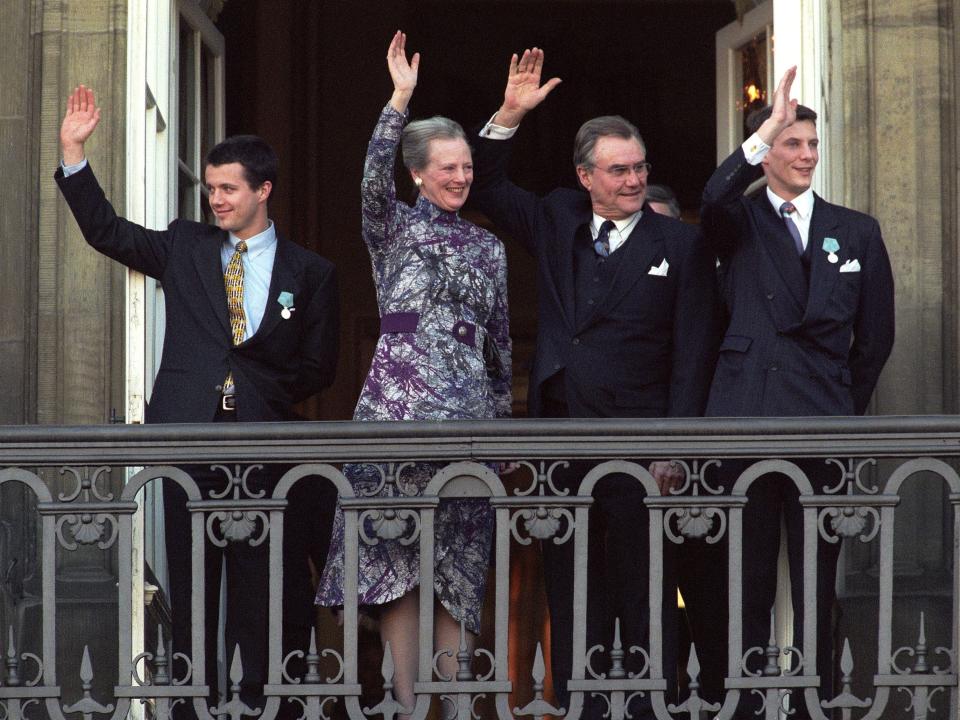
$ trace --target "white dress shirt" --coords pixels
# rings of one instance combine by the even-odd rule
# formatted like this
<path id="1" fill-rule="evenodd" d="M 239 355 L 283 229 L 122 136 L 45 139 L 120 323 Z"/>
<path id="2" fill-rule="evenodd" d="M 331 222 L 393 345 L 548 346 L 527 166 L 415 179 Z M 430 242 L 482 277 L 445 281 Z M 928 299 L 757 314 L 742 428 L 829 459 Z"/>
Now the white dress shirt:
<path id="1" fill-rule="evenodd" d="M 809 188 L 788 202 L 793 204 L 796 210 L 790 216 L 797 227 L 805 250 L 808 243 L 810 225 L 814 202 L 813 188 Z M 752 165 L 760 164 L 771 148 L 762 140 L 758 134 L 754 133 L 741 145 L 746 161 Z M 780 213 L 780 208 L 783 203 L 788 201 L 775 193 L 767 186 L 766 191 L 767 197 L 779 217 Z"/>

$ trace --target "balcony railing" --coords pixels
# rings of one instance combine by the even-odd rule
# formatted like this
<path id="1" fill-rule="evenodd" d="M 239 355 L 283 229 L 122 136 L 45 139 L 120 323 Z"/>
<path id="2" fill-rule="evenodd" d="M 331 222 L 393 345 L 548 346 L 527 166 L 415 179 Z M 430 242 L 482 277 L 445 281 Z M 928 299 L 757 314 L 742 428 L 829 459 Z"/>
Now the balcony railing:
<path id="1" fill-rule="evenodd" d="M 448 678 L 438 672 L 433 651 L 433 593 L 421 593 L 420 659 L 415 718 L 426 718 L 432 703 L 450 717 L 580 717 L 586 697 L 602 696 L 613 720 L 629 719 L 633 700 L 647 697 L 657 718 L 731 718 L 742 696 L 758 696 L 766 719 L 805 708 L 811 718 L 957 717 L 958 573 L 954 551 L 960 528 L 960 419 L 918 416 L 907 418 L 487 421 L 428 423 L 320 423 L 96 427 L 10 427 L 0 429 L 0 525 L 1 562 L 19 561 L 19 568 L 0 567 L 3 632 L 0 659 L 0 720 L 120 718 L 147 712 L 165 720 L 176 701 L 193 706 L 199 718 L 254 716 L 235 696 L 242 674 L 242 657 L 227 657 L 230 672 L 222 703 L 207 704 L 202 668 L 215 659 L 203 657 L 204 604 L 193 605 L 193 657 L 174 666 L 163 631 L 151 647 L 143 647 L 145 632 L 155 638 L 157 631 L 134 624 L 143 583 L 141 507 L 146 486 L 176 480 L 189 490 L 195 563 L 203 563 L 202 543 L 224 542 L 215 514 L 239 511 L 254 519 L 248 533 L 234 535 L 232 542 L 248 542 L 254 534 L 270 545 L 270 588 L 282 588 L 281 538 L 288 492 L 299 483 L 334 484 L 344 503 L 346 533 L 343 637 L 304 640 L 305 675 L 291 678 L 281 645 L 282 611 L 279 591 L 268 598 L 269 666 L 262 720 L 273 720 L 282 703 L 295 703 L 306 720 L 342 715 L 391 719 L 400 709 L 392 690 L 392 658 L 383 656 L 377 704 L 361 704 L 361 661 L 358 654 L 357 555 L 359 544 L 391 536 L 381 519 L 407 515 L 405 541 L 419 543 L 422 558 L 433 556 L 434 513 L 442 497 L 485 497 L 495 511 L 492 627 L 483 632 L 490 642 L 472 657 L 459 648 L 460 671 Z M 594 588 L 587 585 L 588 512 L 595 483 L 614 472 L 645 490 L 650 531 L 650 588 L 661 588 L 663 547 L 702 537 L 729 543 L 729 607 L 729 658 L 723 703 L 709 704 L 698 695 L 697 653 L 691 652 L 680 697 L 669 697 L 667 679 L 678 672 L 664 663 L 659 592 L 650 598 L 649 648 L 623 648 L 616 634 L 598 648 L 587 648 L 584 609 Z M 812 631 L 797 649 L 741 647 L 740 602 L 743 510 L 751 483 L 771 470 L 787 475 L 799 489 L 805 522 L 804 609 L 808 621 L 816 617 L 816 537 L 870 546 L 868 597 L 875 611 L 853 621 L 871 625 L 859 647 L 840 636 L 835 691 L 823 697 Z M 573 543 L 575 559 L 573 648 L 570 707 L 558 708 L 549 693 L 542 649 L 516 667 L 510 649 L 511 554 L 534 541 Z M 107 624 L 115 631 L 116 665 L 106 668 L 89 648 L 104 632 L 93 626 L 70 657 L 57 648 L 66 631 L 60 618 L 63 558 L 77 552 L 112 556 L 116 571 L 116 615 Z M 911 520 L 942 524 L 948 582 L 939 615 L 925 617 L 907 602 L 911 583 L 899 579 L 894 528 L 902 528 L 902 499 L 914 483 L 940 515 L 930 518 L 913 506 Z M 387 485 L 409 460 L 442 464 L 426 491 L 414 500 L 398 490 L 392 497 L 356 497 L 339 467 L 346 462 L 378 463 Z M 238 480 L 238 496 L 202 497 L 183 466 L 218 465 L 233 481 L 263 463 L 289 466 L 270 497 L 248 495 Z M 680 459 L 687 477 L 679 491 L 661 496 L 646 466 L 653 459 Z M 577 494 L 559 494 L 550 479 L 557 462 L 573 460 L 591 463 Z M 817 495 L 796 459 L 823 459 L 837 476 L 834 485 Z M 711 475 L 724 460 L 750 459 L 732 486 L 718 487 Z M 37 643 L 30 647 L 23 613 L 17 610 L 33 587 Z M 743 657 L 758 652 L 770 660 L 762 673 L 745 672 Z M 647 660 L 639 673 L 624 672 L 623 657 L 637 651 Z M 508 486 L 492 469 L 497 462 L 520 463 Z M 433 563 L 422 563 L 420 587 L 433 588 Z M 784 671 L 782 656 L 792 652 L 804 661 Z M 523 630 L 544 641 L 542 626 Z M 12 552 L 18 527 L 23 547 Z M 12 520 L 2 506 L 24 513 Z"/>

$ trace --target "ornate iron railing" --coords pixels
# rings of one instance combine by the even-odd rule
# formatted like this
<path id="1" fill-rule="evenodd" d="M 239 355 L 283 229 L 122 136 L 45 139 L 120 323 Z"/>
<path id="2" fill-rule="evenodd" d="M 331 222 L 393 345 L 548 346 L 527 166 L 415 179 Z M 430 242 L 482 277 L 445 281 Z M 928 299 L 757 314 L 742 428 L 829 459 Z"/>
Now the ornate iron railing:
<path id="1" fill-rule="evenodd" d="M 202 628 L 205 621 L 203 603 L 193 603 L 193 653 L 186 676 L 175 676 L 163 632 L 155 648 L 135 656 L 131 618 L 134 600 L 134 518 L 144 486 L 160 481 L 180 483 L 191 501 L 194 578 L 202 582 L 203 542 L 269 542 L 271 589 L 283 586 L 280 547 L 288 491 L 298 483 L 332 483 L 340 493 L 345 513 L 345 599 L 342 653 L 304 640 L 305 675 L 291 678 L 281 647 L 281 593 L 269 596 L 269 672 L 263 720 L 274 718 L 281 703 L 295 702 L 306 720 L 328 718 L 337 704 L 353 720 L 378 715 L 390 720 L 402 709 L 392 694 L 392 658 L 382 659 L 383 693 L 375 707 L 363 707 L 358 669 L 357 555 L 359 544 L 401 534 L 427 557 L 434 555 L 434 513 L 443 497 L 486 497 L 495 512 L 493 646 L 456 654 L 460 669 L 452 678 L 440 675 L 433 652 L 433 594 L 421 593 L 419 677 L 414 718 L 425 718 L 435 697 L 444 704 L 444 714 L 466 720 L 480 715 L 477 698 L 491 698 L 489 717 L 580 717 L 586 696 L 602 696 L 612 719 L 631 718 L 631 702 L 645 694 L 658 718 L 732 717 L 743 694 L 759 694 L 767 719 L 803 706 L 811 717 L 866 720 L 903 715 L 957 717 L 958 570 L 953 556 L 948 616 L 934 629 L 928 619 L 894 617 L 894 528 L 902 491 L 918 477 L 934 478 L 944 487 L 952 546 L 960 535 L 960 478 L 953 464 L 960 458 L 960 419 L 906 418 L 488 421 L 429 423 L 321 423 L 123 427 L 15 427 L 0 429 L 0 497 L 15 484 L 25 488 L 37 517 L 41 642 L 36 649 L 20 649 L 12 622 L 6 632 L 0 679 L 0 720 L 125 717 L 143 700 L 154 716 L 166 720 L 175 702 L 192 704 L 199 718 L 253 716 L 237 696 L 243 659 L 233 656 L 226 696 L 214 707 L 205 700 Z M 697 695 L 697 652 L 691 652 L 685 697 L 669 699 L 659 623 L 662 597 L 650 597 L 650 647 L 623 648 L 616 633 L 605 647 L 587 648 L 583 612 L 575 617 L 570 708 L 557 708 L 544 693 L 545 669 L 539 646 L 532 667 L 511 667 L 508 646 L 511 550 L 533 540 L 574 543 L 576 563 L 572 590 L 576 609 L 585 608 L 588 596 L 586 535 L 592 488 L 612 472 L 631 478 L 646 491 L 650 526 L 650 588 L 661 588 L 663 546 L 693 537 L 729 540 L 730 645 L 724 703 L 710 704 Z M 739 613 L 743 510 L 750 484 L 770 470 L 786 474 L 800 490 L 805 526 L 805 558 L 815 557 L 818 536 L 835 542 L 847 537 L 876 545 L 876 642 L 871 667 L 858 666 L 849 643 L 843 640 L 837 693 L 821 697 L 813 632 L 806 633 L 801 648 L 743 648 Z M 58 656 L 57 556 L 82 548 L 117 553 L 116 683 L 110 697 L 94 696 L 94 674 L 105 673 L 85 647 L 79 659 Z M 357 496 L 338 467 L 345 462 L 379 463 L 383 484 L 394 484 L 405 463 L 420 460 L 444 464 L 422 495 L 412 499 L 397 488 L 392 497 Z M 182 465 L 220 465 L 240 494 L 204 498 Z M 269 498 L 247 492 L 241 479 L 255 464 L 291 465 Z M 661 496 L 646 464 L 651 459 L 681 459 L 687 479 L 679 491 Z M 575 496 L 557 491 L 550 478 L 557 463 L 574 459 L 592 462 Z M 836 472 L 836 483 L 819 495 L 794 459 L 821 458 Z M 710 470 L 730 457 L 751 459 L 730 489 L 715 486 Z M 804 616 L 809 628 L 816 621 L 816 564 L 804 562 Z M 510 492 L 490 467 L 496 462 L 519 462 L 522 480 Z M 67 697 L 58 683 L 66 667 L 78 667 L 80 693 Z M 107 468 L 142 467 L 111 492 Z M 914 626 L 916 641 L 895 648 L 893 626 Z M 743 658 L 755 652 L 769 659 L 762 673 L 745 672 Z M 235 510 L 252 521 L 225 539 L 225 522 Z M 633 651 L 644 656 L 642 672 L 624 672 L 623 657 Z M 532 678 L 528 697 L 510 704 L 518 677 Z M 421 587 L 433 587 L 433 563 L 422 563 Z M 783 653 L 804 658 L 790 670 L 780 670 Z M 606 655 L 606 673 L 593 667 L 597 655 Z M 905 694 L 906 702 L 894 703 L 895 690 Z"/>

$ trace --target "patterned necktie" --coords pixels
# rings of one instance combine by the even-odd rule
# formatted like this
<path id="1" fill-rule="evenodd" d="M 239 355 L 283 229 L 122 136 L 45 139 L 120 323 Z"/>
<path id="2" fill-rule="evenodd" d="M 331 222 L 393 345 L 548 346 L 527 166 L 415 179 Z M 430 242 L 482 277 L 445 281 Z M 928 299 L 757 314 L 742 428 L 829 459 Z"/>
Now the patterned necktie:
<path id="1" fill-rule="evenodd" d="M 608 257 L 610 253 L 609 236 L 611 230 L 615 228 L 615 223 L 611 220 L 606 220 L 600 226 L 597 238 L 594 243 L 594 248 L 597 255 L 604 258 Z"/>
<path id="2" fill-rule="evenodd" d="M 246 319 L 243 304 L 243 285 L 244 273 L 242 261 L 242 256 L 247 250 L 247 243 L 241 239 L 235 247 L 235 251 L 228 264 L 224 276 L 224 281 L 227 299 L 233 344 L 238 345 L 243 341 L 246 327 Z M 228 388 L 234 386 L 232 372 L 229 371 L 224 386 Z"/>
<path id="3" fill-rule="evenodd" d="M 798 254 L 803 256 L 804 252 L 804 245 L 798 227 L 790 216 L 796 209 L 794 205 L 789 202 L 785 202 L 780 207 L 780 213 L 788 230 L 794 241 Z"/>

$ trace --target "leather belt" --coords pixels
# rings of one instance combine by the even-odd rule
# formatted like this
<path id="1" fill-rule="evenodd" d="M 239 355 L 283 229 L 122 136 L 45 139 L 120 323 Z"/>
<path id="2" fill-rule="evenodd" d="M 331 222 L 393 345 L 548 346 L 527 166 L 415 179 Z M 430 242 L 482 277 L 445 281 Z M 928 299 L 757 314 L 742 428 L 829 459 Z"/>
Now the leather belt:
<path id="1" fill-rule="evenodd" d="M 416 312 L 400 312 L 381 315 L 380 330 L 381 335 L 394 333 L 417 332 L 419 324 L 420 314 Z M 459 319 L 449 330 L 450 334 L 459 342 L 472 347 L 476 347 L 477 327 L 474 323 Z"/>
<path id="2" fill-rule="evenodd" d="M 236 398 L 235 394 L 225 394 L 221 396 L 221 402 L 220 409 L 224 411 L 236 411 Z"/>

